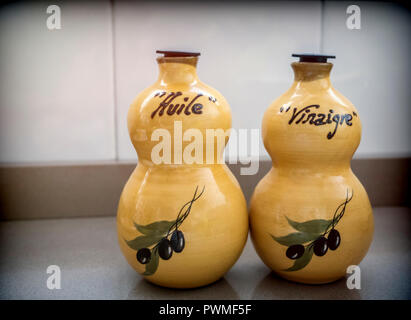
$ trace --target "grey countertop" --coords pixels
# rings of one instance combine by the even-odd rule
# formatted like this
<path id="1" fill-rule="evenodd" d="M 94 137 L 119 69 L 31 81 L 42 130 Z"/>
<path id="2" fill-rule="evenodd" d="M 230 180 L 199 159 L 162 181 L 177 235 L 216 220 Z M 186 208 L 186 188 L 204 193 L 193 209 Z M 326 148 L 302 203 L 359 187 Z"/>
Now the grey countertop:
<path id="1" fill-rule="evenodd" d="M 0 222 L 0 299 L 7 299 L 411 299 L 411 227 L 411 209 L 395 207 L 374 208 L 375 220 L 375 233 L 372 245 L 367 255 L 360 265 L 361 269 L 361 290 L 348 290 L 345 279 L 326 285 L 302 285 L 286 281 L 272 274 L 257 256 L 249 240 L 241 257 L 223 279 L 207 287 L 187 290 L 175 290 L 163 288 L 153 285 L 144 280 L 127 264 L 118 247 L 114 217 L 42 220 Z M 61 290 L 49 290 L 46 285 L 48 275 L 46 271 L 49 265 L 58 265 L 61 269 Z"/>

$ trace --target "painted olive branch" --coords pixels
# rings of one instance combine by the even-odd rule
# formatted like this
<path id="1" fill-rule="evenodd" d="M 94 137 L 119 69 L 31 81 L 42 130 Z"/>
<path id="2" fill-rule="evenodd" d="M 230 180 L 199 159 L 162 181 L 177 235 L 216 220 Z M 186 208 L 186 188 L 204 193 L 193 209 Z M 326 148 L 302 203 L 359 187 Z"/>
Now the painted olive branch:
<path id="1" fill-rule="evenodd" d="M 349 191 L 347 188 L 347 192 L 346 199 L 343 203 L 338 206 L 334 213 L 332 221 L 330 224 L 322 234 L 322 235 L 318 237 L 323 237 L 331 231 L 338 223 L 342 218 L 344 216 L 347 204 L 352 200 L 354 193 L 352 189 L 350 198 L 348 197 L 349 193 Z M 311 242 L 304 246 L 306 248 L 313 245 L 315 241 L 315 240 Z M 342 208 L 341 212 L 338 211 Z"/>
<path id="2" fill-rule="evenodd" d="M 351 192 L 351 196 L 349 199 L 348 196 L 349 192 L 347 188 L 347 193 L 345 202 L 338 207 L 335 212 L 333 217 L 332 228 L 330 229 L 333 229 L 338 223 L 342 218 L 344 216 L 347 204 L 352 200 L 354 193 L 353 189 Z M 339 214 L 337 216 L 338 209 L 342 207 L 340 206 L 343 206 L 343 208 Z M 326 231 L 324 234 L 328 233 L 329 232 L 328 227 Z"/>
<path id="3" fill-rule="evenodd" d="M 147 266 L 143 275 L 148 276 L 153 275 L 156 271 L 159 265 L 159 259 L 168 260 L 172 257 L 173 253 L 181 253 L 185 246 L 185 241 L 183 232 L 178 229 L 190 213 L 194 202 L 200 198 L 205 190 L 205 186 L 199 194 L 198 191 L 199 187 L 197 185 L 192 199 L 183 205 L 179 211 L 175 221 L 168 221 L 166 220 L 156 221 L 147 225 L 139 225 L 135 223 L 134 224 L 136 228 L 142 235 L 130 240 L 125 240 L 129 247 L 137 251 L 136 256 L 137 261 Z"/>
<path id="4" fill-rule="evenodd" d="M 205 185 L 203 188 L 200 194 L 196 197 L 198 189 L 198 186 L 197 186 L 192 200 L 188 201 L 187 203 L 183 205 L 178 214 L 176 220 L 170 227 L 167 233 L 166 237 L 168 237 L 173 229 L 174 229 L 178 230 L 178 228 L 183 222 L 186 219 L 190 212 L 193 204 L 197 199 L 199 199 L 204 192 L 205 188 Z M 185 211 L 183 215 L 181 215 L 184 209 L 187 205 L 189 205 L 188 209 Z"/>
<path id="5" fill-rule="evenodd" d="M 338 205 L 334 212 L 332 219 L 327 220 L 323 219 L 316 219 L 300 222 L 292 220 L 286 216 L 289 225 L 297 231 L 283 236 L 277 237 L 271 234 L 271 237 L 279 244 L 287 247 L 286 255 L 289 259 L 294 260 L 293 265 L 283 270 L 288 272 L 300 270 L 308 265 L 314 255 L 320 257 L 324 256 L 329 249 L 333 251 L 339 247 L 341 242 L 341 236 L 338 230 L 335 228 L 343 217 L 346 211 L 348 203 L 353 199 L 354 191 L 352 190 L 350 196 L 350 191 L 347 187 L 347 193 L 344 201 Z"/>
<path id="6" fill-rule="evenodd" d="M 196 197 L 198 186 L 197 186 L 192 200 L 188 201 L 187 203 L 183 205 L 178 214 L 176 220 L 170 227 L 167 232 L 167 234 L 163 237 L 167 238 L 171 233 L 173 229 L 178 230 L 178 228 L 183 222 L 187 217 L 191 210 L 192 204 L 201 197 L 205 190 L 205 185 L 203 188 L 200 194 Z M 189 207 L 184 214 L 180 217 L 181 214 L 183 210 L 188 204 L 190 206 Z M 158 247 L 160 242 L 158 242 L 152 249 L 153 251 Z"/>

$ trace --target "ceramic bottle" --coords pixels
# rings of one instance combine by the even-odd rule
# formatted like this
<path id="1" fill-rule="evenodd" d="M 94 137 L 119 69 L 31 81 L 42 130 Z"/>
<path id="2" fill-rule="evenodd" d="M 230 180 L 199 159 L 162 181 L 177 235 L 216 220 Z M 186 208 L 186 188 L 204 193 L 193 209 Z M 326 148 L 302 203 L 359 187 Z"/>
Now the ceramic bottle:
<path id="1" fill-rule="evenodd" d="M 266 265 L 282 277 L 297 282 L 316 284 L 331 282 L 345 276 L 349 265 L 358 265 L 366 254 L 372 240 L 373 232 L 373 219 L 372 210 L 367 194 L 362 185 L 350 168 L 350 161 L 360 142 L 361 134 L 361 122 L 357 111 L 353 104 L 333 87 L 330 81 L 330 72 L 333 65 L 326 60 L 335 56 L 301 55 L 292 55 L 300 58 L 299 62 L 292 63 L 295 77 L 292 85 L 287 91 L 271 104 L 264 114 L 262 126 L 262 135 L 265 147 L 272 159 L 272 168 L 256 187 L 250 203 L 250 229 L 252 240 L 257 252 Z"/>
<path id="2" fill-rule="evenodd" d="M 161 55 L 157 59 L 159 70 L 158 80 L 138 95 L 130 106 L 127 119 L 130 137 L 138 156 L 138 164 L 123 189 L 119 203 L 117 217 L 118 240 L 122 251 L 129 264 L 139 273 L 149 281 L 162 286 L 178 288 L 189 288 L 207 285 L 221 278 L 231 267 L 241 254 L 248 235 L 248 217 L 245 199 L 238 183 L 224 162 L 222 153 L 228 140 L 229 134 L 217 137 L 209 134 L 211 129 L 229 132 L 231 125 L 231 110 L 225 98 L 217 91 L 199 80 L 196 70 L 199 53 L 164 51 L 156 51 Z"/>

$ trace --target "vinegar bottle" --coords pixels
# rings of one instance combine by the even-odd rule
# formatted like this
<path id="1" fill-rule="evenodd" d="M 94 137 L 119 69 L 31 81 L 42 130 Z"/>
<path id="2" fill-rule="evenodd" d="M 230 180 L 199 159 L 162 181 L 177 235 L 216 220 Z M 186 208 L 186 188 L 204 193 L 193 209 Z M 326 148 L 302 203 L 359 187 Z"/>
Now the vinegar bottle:
<path id="1" fill-rule="evenodd" d="M 361 122 L 357 111 L 350 101 L 332 87 L 329 76 L 333 65 L 326 60 L 335 56 L 303 55 L 292 55 L 300 58 L 299 62 L 292 63 L 295 77 L 292 87 L 270 105 L 263 117 L 262 134 L 265 147 L 272 159 L 272 169 L 258 184 L 253 194 L 250 205 L 250 229 L 252 240 L 257 252 L 266 265 L 279 275 L 292 281 L 315 284 L 331 282 L 345 276 L 349 265 L 358 265 L 365 255 L 371 243 L 373 234 L 373 218 L 371 206 L 366 191 L 351 170 L 350 161 L 360 142 L 361 134 Z"/>
<path id="2" fill-rule="evenodd" d="M 231 268 L 242 252 L 248 233 L 248 219 L 246 203 L 241 188 L 223 160 L 223 151 L 228 139 L 228 133 L 231 126 L 231 112 L 228 103 L 220 93 L 199 80 L 196 70 L 199 53 L 158 51 L 162 56 L 158 57 L 159 76 L 157 81 L 138 95 L 130 107 L 127 120 L 130 137 L 137 152 L 139 161 L 123 190 L 119 203 L 117 217 L 118 240 L 121 249 L 129 264 L 149 281 L 162 286 L 178 288 L 189 288 L 207 285 L 219 279 Z M 217 131 L 225 132 L 218 136 Z"/>

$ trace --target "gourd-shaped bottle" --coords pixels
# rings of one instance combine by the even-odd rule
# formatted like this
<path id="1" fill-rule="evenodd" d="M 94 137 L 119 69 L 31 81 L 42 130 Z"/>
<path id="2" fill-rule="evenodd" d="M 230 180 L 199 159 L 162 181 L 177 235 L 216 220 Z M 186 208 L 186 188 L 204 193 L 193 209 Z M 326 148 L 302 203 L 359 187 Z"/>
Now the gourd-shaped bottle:
<path id="1" fill-rule="evenodd" d="M 333 65 L 326 60 L 335 56 L 303 55 L 292 55 L 300 57 L 300 61 L 292 63 L 295 79 L 291 88 L 271 104 L 264 114 L 262 128 L 262 134 L 265 147 L 272 159 L 273 167 L 257 186 L 252 197 L 250 205 L 250 230 L 253 243 L 259 255 L 266 265 L 279 275 L 292 281 L 316 284 L 332 282 L 346 275 L 348 265 L 358 265 L 365 255 L 371 243 L 374 228 L 372 210 L 366 191 L 351 170 L 350 161 L 360 142 L 361 134 L 361 123 L 356 108 L 331 85 L 329 75 Z"/>
<path id="2" fill-rule="evenodd" d="M 231 267 L 241 254 L 248 235 L 248 217 L 246 204 L 241 188 L 223 160 L 223 151 L 227 142 L 231 125 L 231 113 L 229 105 L 219 92 L 203 83 L 197 77 L 196 69 L 199 53 L 167 51 L 156 51 L 164 56 L 157 57 L 159 76 L 157 81 L 138 95 L 129 108 L 128 117 L 128 126 L 130 137 L 138 155 L 139 161 L 123 190 L 119 203 L 117 217 L 118 238 L 121 249 L 129 264 L 149 281 L 162 286 L 178 288 L 190 288 L 209 284 L 221 278 Z"/>

